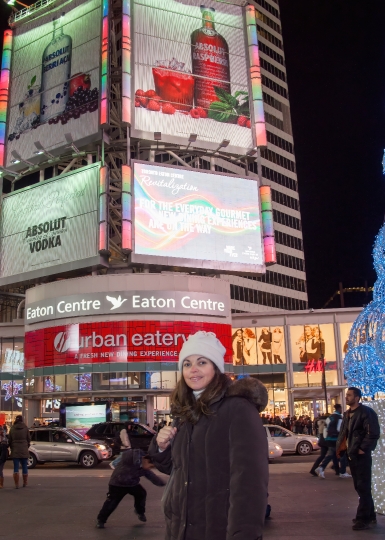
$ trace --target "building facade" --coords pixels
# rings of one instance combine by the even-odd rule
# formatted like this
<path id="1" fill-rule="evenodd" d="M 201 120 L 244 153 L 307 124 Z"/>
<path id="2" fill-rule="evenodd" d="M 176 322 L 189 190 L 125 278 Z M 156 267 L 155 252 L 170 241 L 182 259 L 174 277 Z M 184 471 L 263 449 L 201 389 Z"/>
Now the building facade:
<path id="1" fill-rule="evenodd" d="M 266 274 L 260 277 L 242 276 L 220 276 L 231 284 L 232 312 L 273 311 L 278 309 L 293 310 L 307 309 L 308 303 L 305 268 L 305 262 L 293 136 L 291 124 L 290 106 L 281 23 L 278 3 L 273 0 L 256 0 L 257 25 L 265 116 L 267 132 L 267 148 L 260 150 L 254 162 L 249 163 L 249 175 L 259 179 L 263 185 L 270 185 L 272 192 L 274 225 L 277 256 L 277 263 L 267 268 Z M 238 174 L 244 174 L 243 169 L 218 158 L 215 167 L 220 171 L 226 170 Z"/>

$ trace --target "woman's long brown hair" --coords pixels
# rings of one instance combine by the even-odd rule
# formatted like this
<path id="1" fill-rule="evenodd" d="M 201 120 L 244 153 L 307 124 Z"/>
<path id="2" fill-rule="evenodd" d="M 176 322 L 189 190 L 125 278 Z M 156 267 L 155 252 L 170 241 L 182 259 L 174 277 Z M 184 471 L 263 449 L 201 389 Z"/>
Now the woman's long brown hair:
<path id="1" fill-rule="evenodd" d="M 178 418 L 183 422 L 187 421 L 196 424 L 202 415 L 207 416 L 212 414 L 209 408 L 210 403 L 216 398 L 223 394 L 231 382 L 230 378 L 225 374 L 220 372 L 214 363 L 215 374 L 212 380 L 199 398 L 196 400 L 191 389 L 186 383 L 183 376 L 180 379 L 170 398 L 171 406 L 171 416 Z"/>

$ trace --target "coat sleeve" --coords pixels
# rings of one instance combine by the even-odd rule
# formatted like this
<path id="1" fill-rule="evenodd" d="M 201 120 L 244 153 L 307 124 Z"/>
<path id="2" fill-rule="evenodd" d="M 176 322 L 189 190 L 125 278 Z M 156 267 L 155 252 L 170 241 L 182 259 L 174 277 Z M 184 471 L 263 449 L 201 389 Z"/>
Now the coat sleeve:
<path id="1" fill-rule="evenodd" d="M 143 476 L 144 476 L 154 484 L 155 486 L 162 487 L 166 485 L 166 483 L 163 479 L 158 476 L 153 472 L 150 470 L 146 470 L 143 472 Z"/>
<path id="2" fill-rule="evenodd" d="M 367 411 L 363 420 L 363 428 L 365 432 L 365 435 L 360 445 L 360 449 L 365 452 L 371 452 L 376 448 L 377 442 L 380 436 L 380 427 L 377 415 L 374 410 L 370 409 Z"/>
<path id="3" fill-rule="evenodd" d="M 171 445 L 162 452 L 159 452 L 158 446 L 156 440 L 156 434 L 152 440 L 149 447 L 148 454 L 155 466 L 160 472 L 170 475 L 172 470 Z"/>
<path id="4" fill-rule="evenodd" d="M 230 455 L 230 486 L 228 520 L 226 540 L 261 540 L 266 511 L 268 492 L 268 448 L 266 432 L 256 408 L 243 398 L 234 398 L 230 419 L 229 433 Z"/>

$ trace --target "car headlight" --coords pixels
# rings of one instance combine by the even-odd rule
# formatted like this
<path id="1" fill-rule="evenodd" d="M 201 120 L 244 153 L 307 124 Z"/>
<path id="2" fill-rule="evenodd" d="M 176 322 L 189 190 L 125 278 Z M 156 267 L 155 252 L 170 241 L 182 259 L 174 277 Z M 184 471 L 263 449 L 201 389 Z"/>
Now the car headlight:
<path id="1" fill-rule="evenodd" d="M 98 448 L 100 450 L 106 450 L 106 446 L 105 445 L 95 444 L 96 448 Z"/>
<path id="2" fill-rule="evenodd" d="M 275 445 L 275 447 L 277 450 L 281 450 L 281 448 L 277 445 Z"/>

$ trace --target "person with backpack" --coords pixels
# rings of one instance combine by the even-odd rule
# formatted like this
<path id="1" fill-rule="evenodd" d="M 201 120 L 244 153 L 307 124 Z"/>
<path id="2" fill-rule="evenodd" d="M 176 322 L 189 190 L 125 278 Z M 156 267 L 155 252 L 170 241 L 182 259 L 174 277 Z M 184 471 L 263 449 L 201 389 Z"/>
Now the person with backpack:
<path id="1" fill-rule="evenodd" d="M 151 471 L 152 465 L 141 449 L 128 449 L 122 452 L 121 457 L 112 474 L 109 483 L 109 490 L 107 494 L 107 498 L 97 517 L 96 527 L 100 529 L 103 528 L 108 518 L 118 506 L 127 493 L 134 497 L 134 508 L 139 520 L 143 522 L 147 521 L 145 513 L 146 496 L 147 496 L 146 490 L 140 485 L 140 477 L 144 476 L 148 479 L 155 485 L 161 487 L 166 484 L 163 480 Z"/>
<path id="2" fill-rule="evenodd" d="M 320 466 L 315 469 L 315 473 L 321 478 L 325 479 L 324 471 L 331 460 L 333 462 L 335 474 L 344 477 L 346 474 L 346 469 L 344 473 L 340 473 L 340 468 L 339 461 L 336 454 L 336 445 L 340 430 L 343 418 L 342 413 L 342 407 L 339 403 L 334 406 L 334 412 L 327 418 L 324 429 L 324 433 L 323 433 L 325 441 L 328 447 L 328 451 Z"/>

